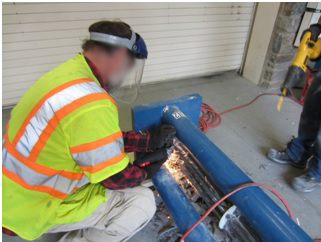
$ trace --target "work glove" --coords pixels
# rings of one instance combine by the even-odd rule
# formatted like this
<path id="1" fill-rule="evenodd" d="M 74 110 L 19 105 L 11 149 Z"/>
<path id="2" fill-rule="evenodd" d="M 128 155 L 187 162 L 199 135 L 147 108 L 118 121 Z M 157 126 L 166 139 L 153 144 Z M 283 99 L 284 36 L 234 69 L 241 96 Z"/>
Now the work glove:
<path id="1" fill-rule="evenodd" d="M 164 158 L 160 160 L 149 165 L 142 168 L 142 169 L 146 171 L 147 175 L 146 179 L 151 179 L 159 170 L 163 164 L 165 161 L 166 163 L 167 158 Z"/>
<path id="2" fill-rule="evenodd" d="M 135 165 L 142 168 L 143 167 L 147 166 L 153 163 L 157 163 L 159 161 L 164 159 L 167 160 L 168 156 L 168 155 L 167 151 L 165 147 L 159 149 L 154 152 L 148 153 L 137 153 L 137 158 L 134 162 L 134 166 Z"/>
<path id="3" fill-rule="evenodd" d="M 164 147 L 168 148 L 168 147 L 172 146 L 174 137 L 176 133 L 176 131 L 175 127 L 172 126 L 167 124 L 162 124 L 160 127 L 155 130 L 150 131 L 150 139 L 148 147 L 148 150 L 156 150 L 161 148 Z"/>

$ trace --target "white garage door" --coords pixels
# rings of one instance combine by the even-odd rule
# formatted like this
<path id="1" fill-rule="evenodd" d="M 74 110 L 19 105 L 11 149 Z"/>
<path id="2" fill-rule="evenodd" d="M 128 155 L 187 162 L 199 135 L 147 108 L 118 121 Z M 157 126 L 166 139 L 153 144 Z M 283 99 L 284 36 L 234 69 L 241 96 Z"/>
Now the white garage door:
<path id="1" fill-rule="evenodd" d="M 26 91 L 40 76 L 79 52 L 82 40 L 87 37 L 89 25 L 98 20 L 119 18 L 128 23 L 143 36 L 147 43 L 150 54 L 146 66 L 143 79 L 144 83 L 201 75 L 205 75 L 220 71 L 239 69 L 241 64 L 254 6 L 254 3 L 3 3 L 3 105 L 15 104 Z"/>

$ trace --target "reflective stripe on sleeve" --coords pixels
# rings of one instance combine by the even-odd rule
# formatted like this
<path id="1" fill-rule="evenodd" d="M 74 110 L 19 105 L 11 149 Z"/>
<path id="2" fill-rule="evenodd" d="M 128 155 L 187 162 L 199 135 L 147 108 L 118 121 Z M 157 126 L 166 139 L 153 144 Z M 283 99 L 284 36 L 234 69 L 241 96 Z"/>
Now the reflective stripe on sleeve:
<path id="1" fill-rule="evenodd" d="M 101 163 L 111 159 L 122 154 L 123 152 L 123 137 L 119 138 L 113 142 L 107 144 L 93 150 L 86 151 L 84 152 L 80 152 L 72 154 L 72 155 L 74 159 L 78 165 L 83 167 L 86 166 L 95 166 Z"/>
<path id="2" fill-rule="evenodd" d="M 112 142 L 122 137 L 122 132 L 120 131 L 113 134 L 98 140 L 91 142 L 83 144 L 76 146 L 70 148 L 70 153 L 73 154 L 77 153 L 82 152 L 93 150 L 100 147 L 104 145 Z M 123 144 L 123 139 L 122 142 Z"/>
<path id="3" fill-rule="evenodd" d="M 55 88 L 49 92 L 35 105 L 22 124 L 17 133 L 12 143 L 14 147 L 16 145 L 23 134 L 24 134 L 26 126 L 27 126 L 32 118 L 33 118 L 44 103 L 44 102 L 52 96 L 69 87 L 80 83 L 94 82 L 94 81 L 88 78 L 84 78 L 76 80 L 75 80 L 62 84 L 62 85 Z"/>
<path id="4" fill-rule="evenodd" d="M 65 106 L 56 112 L 54 116 L 48 123 L 46 127 L 41 134 L 38 139 L 36 143 L 33 147 L 28 158 L 32 161 L 35 161 L 37 158 L 42 149 L 45 145 L 47 141 L 58 125 L 61 119 L 62 119 L 77 109 L 88 103 L 100 100 L 112 99 L 111 98 L 108 94 L 104 93 L 94 93 L 82 97 Z"/>
<path id="5" fill-rule="evenodd" d="M 16 148 L 24 157 L 28 157 L 32 149 L 38 140 L 41 134 L 47 126 L 49 121 L 53 118 L 56 112 L 61 109 L 67 105 L 84 96 L 95 93 L 104 93 L 104 90 L 100 87 L 94 82 L 87 82 L 83 83 L 79 83 L 68 87 L 55 94 L 47 99 L 38 110 L 35 114 L 30 120 L 29 124 L 26 126 L 25 131 L 18 142 Z"/>
<path id="6" fill-rule="evenodd" d="M 100 163 L 94 166 L 79 166 L 84 172 L 95 173 L 100 171 L 106 168 L 114 165 L 119 163 L 120 162 L 125 158 L 125 154 L 123 153 L 121 153 L 121 154 L 114 157 L 110 159 Z"/>

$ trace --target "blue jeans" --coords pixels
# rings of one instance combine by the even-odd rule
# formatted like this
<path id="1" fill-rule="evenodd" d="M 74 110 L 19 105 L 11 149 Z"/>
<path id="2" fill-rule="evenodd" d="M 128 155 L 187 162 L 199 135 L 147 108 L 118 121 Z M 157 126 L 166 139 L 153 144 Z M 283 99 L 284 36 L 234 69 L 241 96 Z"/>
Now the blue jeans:
<path id="1" fill-rule="evenodd" d="M 308 91 L 303 108 L 300 119 L 298 134 L 298 137 L 292 140 L 287 146 L 286 152 L 293 161 L 298 163 L 305 164 L 309 162 L 308 166 L 310 175 L 320 181 L 321 179 L 321 72 L 319 71 Z"/>

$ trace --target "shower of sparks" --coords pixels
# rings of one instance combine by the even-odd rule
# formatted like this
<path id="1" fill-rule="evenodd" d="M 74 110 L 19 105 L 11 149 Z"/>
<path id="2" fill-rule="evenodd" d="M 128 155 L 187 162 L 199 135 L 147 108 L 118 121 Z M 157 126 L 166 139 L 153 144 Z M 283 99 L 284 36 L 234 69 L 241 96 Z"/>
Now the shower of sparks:
<path id="1" fill-rule="evenodd" d="M 181 170 L 179 166 L 179 165 L 184 164 L 184 161 L 179 158 L 182 156 L 186 157 L 188 154 L 188 153 L 183 151 L 183 152 L 176 149 L 174 149 L 170 155 L 169 155 L 168 159 L 164 164 L 169 173 L 170 173 L 179 185 L 182 186 L 182 179 L 184 178 L 194 191 L 198 191 L 197 190 L 188 178 Z M 175 147 L 180 144 L 178 144 L 177 140 L 174 140 L 174 145 Z"/>
<path id="2" fill-rule="evenodd" d="M 174 178 L 176 181 L 176 182 L 180 183 L 181 178 L 185 176 L 179 168 L 178 166 L 178 162 L 183 162 L 180 158 L 179 154 L 177 150 L 174 150 L 170 155 L 165 163 L 165 166 L 169 172 Z"/>

